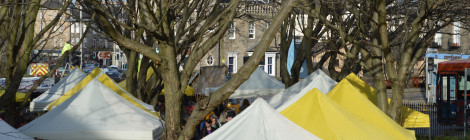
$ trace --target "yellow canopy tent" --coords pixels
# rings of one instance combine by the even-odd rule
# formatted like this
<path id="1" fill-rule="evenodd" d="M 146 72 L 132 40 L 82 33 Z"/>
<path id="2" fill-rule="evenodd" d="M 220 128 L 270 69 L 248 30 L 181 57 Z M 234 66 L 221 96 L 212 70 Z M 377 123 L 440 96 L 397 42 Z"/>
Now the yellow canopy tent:
<path id="1" fill-rule="evenodd" d="M 194 88 L 193 88 L 189 86 L 187 86 L 187 87 L 184 94 L 187 96 L 194 96 Z M 152 68 L 149 68 L 147 73 L 147 77 L 146 80 L 148 80 L 153 73 L 154 72 Z M 119 83 L 118 84 L 120 87 L 126 90 L 126 80 L 124 80 Z M 164 95 L 165 94 L 165 90 L 163 88 L 162 91 L 161 90 L 160 95 Z"/>
<path id="2" fill-rule="evenodd" d="M 50 110 L 54 107 L 59 105 L 79 91 L 85 87 L 92 79 L 96 79 L 102 83 L 113 91 L 118 94 L 122 97 L 141 109 L 142 109 L 158 118 L 158 115 L 147 107 L 143 106 L 141 102 L 138 101 L 135 97 L 131 97 L 132 95 L 126 93 L 126 91 L 121 88 L 113 82 L 114 81 L 105 74 L 102 74 L 101 70 L 99 68 L 95 68 L 90 74 L 77 84 L 77 85 L 57 99 L 49 104 L 49 110 Z"/>
<path id="3" fill-rule="evenodd" d="M 411 109 L 406 107 L 402 107 L 403 113 L 402 111 L 403 119 L 403 127 L 408 128 L 429 128 L 430 126 L 430 122 L 429 115 Z M 377 105 L 377 94 L 375 89 L 370 86 L 358 77 L 353 73 L 352 73 L 345 77 L 344 79 L 348 80 L 361 94 L 368 98 L 370 102 L 371 102 L 375 105 Z M 390 99 L 388 99 L 389 104 L 390 103 Z"/>
<path id="4" fill-rule="evenodd" d="M 295 123 L 317 136 L 323 139 L 333 140 L 346 139 L 370 140 L 375 139 L 379 139 L 383 140 L 390 139 L 400 139 L 400 138 L 377 127 L 354 115 L 342 108 L 342 107 L 315 88 L 308 92 L 294 103 L 283 110 L 280 113 Z"/>
<path id="5" fill-rule="evenodd" d="M 406 129 L 402 127 L 383 112 L 365 96 L 363 96 L 361 92 L 360 87 L 355 86 L 348 80 L 344 79 L 338 83 L 327 95 L 331 99 L 335 101 L 346 110 L 357 116 L 363 120 L 370 123 L 395 136 L 396 139 L 416 139 L 414 132 Z"/>
<path id="6" fill-rule="evenodd" d="M 21 92 L 17 92 L 15 96 L 16 96 L 15 99 L 16 102 L 23 102 L 26 95 L 26 93 Z M 0 98 L 5 92 L 5 90 L 0 90 Z M 29 102 L 29 99 L 28 100 Z"/>

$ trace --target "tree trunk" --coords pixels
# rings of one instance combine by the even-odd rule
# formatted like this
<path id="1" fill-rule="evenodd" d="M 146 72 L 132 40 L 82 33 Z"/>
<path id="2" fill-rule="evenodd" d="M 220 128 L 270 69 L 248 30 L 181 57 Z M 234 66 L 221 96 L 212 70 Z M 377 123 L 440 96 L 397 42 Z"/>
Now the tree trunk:
<path id="1" fill-rule="evenodd" d="M 127 58 L 128 66 L 127 70 L 126 71 L 126 88 L 128 92 L 137 97 L 136 87 L 137 83 L 137 77 L 138 57 L 139 59 L 137 52 L 131 50 L 130 53 Z"/>
<path id="2" fill-rule="evenodd" d="M 287 88 L 291 86 L 296 82 L 294 78 L 291 78 L 291 76 L 288 71 L 289 71 L 287 65 L 289 50 L 292 39 L 292 28 L 291 27 L 288 33 L 288 28 L 287 30 L 289 23 L 287 18 L 282 25 L 280 33 L 280 58 L 280 76 L 282 77 L 282 81 L 285 85 L 285 88 Z"/>
<path id="3" fill-rule="evenodd" d="M 147 82 L 147 78 L 148 68 L 149 68 L 151 64 L 148 62 L 150 62 L 149 58 L 144 56 L 141 60 L 140 63 L 140 71 L 138 73 L 138 78 L 139 80 L 137 82 L 137 91 L 136 93 L 139 100 L 145 101 L 146 99 L 144 98 L 146 94 L 146 88 L 145 83 Z"/>
<path id="4" fill-rule="evenodd" d="M 181 130 L 180 122 L 181 104 L 183 93 L 181 90 L 180 83 L 178 76 L 178 69 L 174 47 L 170 45 L 165 44 L 161 43 L 160 46 L 161 56 L 163 60 L 159 68 L 162 73 L 162 77 L 164 82 L 165 92 L 165 102 L 166 106 L 165 111 L 165 130 L 164 134 L 165 138 L 170 140 L 172 139 L 176 139 L 179 134 L 180 134 Z"/>
<path id="5" fill-rule="evenodd" d="M 261 59 L 264 53 L 270 45 L 276 33 L 281 26 L 282 21 L 287 17 L 293 7 L 297 3 L 296 0 L 286 0 L 283 4 L 277 15 L 274 17 L 273 21 L 268 29 L 264 34 L 260 42 L 256 48 L 253 54 L 245 64 L 239 69 L 238 73 L 233 76 L 228 82 L 209 97 L 204 99 L 196 104 L 194 109 L 189 118 L 183 130 L 183 133 L 179 137 L 180 140 L 187 139 L 191 139 L 194 135 L 195 129 L 205 117 L 208 114 L 216 107 L 221 104 L 225 100 L 229 98 L 229 97 L 238 86 L 242 84 L 245 80 L 249 78 L 249 73 L 251 73 L 255 70 L 257 65 Z"/>

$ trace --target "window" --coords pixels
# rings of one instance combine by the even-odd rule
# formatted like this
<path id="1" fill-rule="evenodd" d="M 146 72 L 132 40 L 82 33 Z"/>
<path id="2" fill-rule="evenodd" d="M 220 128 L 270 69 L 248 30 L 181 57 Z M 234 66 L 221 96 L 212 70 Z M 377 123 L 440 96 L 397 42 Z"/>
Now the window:
<path id="1" fill-rule="evenodd" d="M 64 32 L 63 31 L 63 28 L 61 24 L 60 29 L 60 33 Z"/>
<path id="2" fill-rule="evenodd" d="M 231 39 L 235 39 L 235 24 L 236 23 L 232 22 L 229 29 L 228 30 L 229 37 L 227 38 Z"/>
<path id="3" fill-rule="evenodd" d="M 57 15 L 57 11 L 54 11 L 54 19 Z"/>
<path id="4" fill-rule="evenodd" d="M 55 37 L 53 43 L 54 43 L 54 47 L 57 47 L 57 39 Z"/>
<path id="5" fill-rule="evenodd" d="M 270 24 L 269 22 L 266 22 L 266 29 L 268 29 Z"/>
<path id="6" fill-rule="evenodd" d="M 71 33 L 75 33 L 75 29 L 74 31 L 75 27 L 75 24 L 71 24 Z"/>
<path id="7" fill-rule="evenodd" d="M 80 37 L 77 37 L 76 39 L 76 43 L 79 43 L 80 39 Z"/>
<path id="8" fill-rule="evenodd" d="M 273 75 L 273 66 L 272 68 L 273 64 L 273 57 L 267 57 L 268 59 L 267 60 L 267 64 L 266 62 L 267 66 L 267 73 L 271 75 L 272 73 Z"/>
<path id="9" fill-rule="evenodd" d="M 442 34 L 440 32 L 440 31 L 436 33 L 434 37 L 434 42 L 439 46 L 443 45 L 442 44 Z M 440 21 L 438 21 L 437 25 L 440 26 L 442 26 L 442 22 Z"/>
<path id="10" fill-rule="evenodd" d="M 255 26 L 253 21 L 250 21 L 249 24 L 249 39 L 255 39 Z"/>
<path id="11" fill-rule="evenodd" d="M 460 34 L 460 22 L 454 22 L 453 25 L 454 25 L 453 30 L 453 40 L 452 44 L 453 42 L 452 46 L 460 46 L 461 37 Z"/>
<path id="12" fill-rule="evenodd" d="M 237 57 L 238 53 L 236 52 L 229 52 L 228 55 L 228 67 L 229 73 L 236 73 L 237 71 Z"/>
<path id="13" fill-rule="evenodd" d="M 214 61 L 214 59 L 212 55 L 209 55 L 206 60 L 207 64 L 210 66 L 212 66 Z"/>
<path id="14" fill-rule="evenodd" d="M 80 30 L 80 23 L 76 23 L 75 27 L 76 33 L 80 33 L 79 28 Z"/>
<path id="15" fill-rule="evenodd" d="M 38 13 L 40 13 L 40 19 L 43 19 L 43 12 L 42 11 Z"/>
<path id="16" fill-rule="evenodd" d="M 87 26 L 85 25 L 87 24 L 83 24 L 83 27 L 82 32 L 85 32 Z"/>
<path id="17" fill-rule="evenodd" d="M 93 46 L 97 46 L 96 41 L 98 40 L 94 39 L 93 40 Z"/>
<path id="18" fill-rule="evenodd" d="M 300 36 L 295 36 L 294 39 L 294 44 L 301 44 L 302 40 L 302 37 Z"/>
<path id="19" fill-rule="evenodd" d="M 82 43 L 85 48 L 86 46 L 87 39 L 85 37 Z"/>
<path id="20" fill-rule="evenodd" d="M 442 34 L 440 33 L 436 33 L 434 37 L 434 42 L 438 44 L 437 45 L 441 46 L 442 44 Z"/>
<path id="21" fill-rule="evenodd" d="M 70 43 L 73 44 L 75 44 L 75 38 L 72 38 Z"/>
<path id="22" fill-rule="evenodd" d="M 276 52 L 266 52 L 264 57 L 261 60 L 258 67 L 262 69 L 271 76 L 275 76 L 276 72 Z M 248 52 L 248 56 L 250 56 L 254 53 L 252 52 Z"/>
<path id="23" fill-rule="evenodd" d="M 265 72 L 272 76 L 275 76 L 276 72 L 276 62 L 275 64 L 276 57 L 276 53 L 274 52 L 267 52 L 265 55 L 265 61 L 266 67 Z"/>

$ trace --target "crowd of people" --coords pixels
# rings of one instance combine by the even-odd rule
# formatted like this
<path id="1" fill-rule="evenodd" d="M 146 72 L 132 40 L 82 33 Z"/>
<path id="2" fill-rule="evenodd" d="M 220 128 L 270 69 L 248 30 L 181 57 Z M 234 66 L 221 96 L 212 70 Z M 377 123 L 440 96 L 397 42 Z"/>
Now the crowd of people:
<path id="1" fill-rule="evenodd" d="M 214 109 L 197 127 L 194 136 L 193 140 L 199 140 L 212 133 L 231 120 L 238 114 L 247 108 L 250 104 L 248 100 L 244 99 L 242 102 L 241 107 L 237 100 L 228 100 Z M 184 97 L 182 107 L 183 111 L 182 115 L 182 128 L 185 125 L 188 118 L 194 108 L 195 103 L 196 104 L 195 100 L 189 97 Z M 160 100 L 156 106 L 156 111 L 159 111 L 161 116 L 164 117 L 164 107 L 165 109 L 164 101 Z"/>

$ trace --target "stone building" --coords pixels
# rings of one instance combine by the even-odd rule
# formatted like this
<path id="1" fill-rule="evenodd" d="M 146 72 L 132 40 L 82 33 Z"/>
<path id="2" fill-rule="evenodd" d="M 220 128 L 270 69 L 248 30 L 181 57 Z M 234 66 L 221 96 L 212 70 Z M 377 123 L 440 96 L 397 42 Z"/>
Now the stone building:
<path id="1" fill-rule="evenodd" d="M 55 61 L 60 55 L 61 49 L 65 42 L 70 40 L 70 23 L 67 14 L 63 14 L 60 18 L 59 22 L 48 31 L 45 34 L 41 40 L 37 43 L 39 44 L 37 48 L 35 48 L 35 54 L 40 52 L 42 57 L 38 57 L 37 62 L 46 62 L 55 63 Z M 41 3 L 43 6 L 39 8 L 35 24 L 35 34 L 37 34 L 54 19 L 59 12 L 59 10 L 62 6 L 62 1 L 54 0 L 47 1 L 42 1 Z M 65 12 L 69 12 L 68 10 Z"/>
<path id="2" fill-rule="evenodd" d="M 268 1 L 247 0 L 240 2 L 240 6 L 239 13 L 237 13 L 237 18 L 234 19 L 225 36 L 220 40 L 219 44 L 206 55 L 200 62 L 200 66 L 213 66 L 224 65 L 228 67 L 228 73 L 232 74 L 237 73 L 238 69 L 242 67 L 245 61 L 252 55 L 254 48 L 258 44 L 264 33 L 267 29 L 272 18 L 276 15 L 277 11 L 281 6 Z M 280 36 L 277 35 L 266 52 L 263 60 L 261 60 L 259 67 L 265 70 L 269 75 L 278 77 L 280 76 L 279 53 L 278 54 L 280 40 Z"/>

